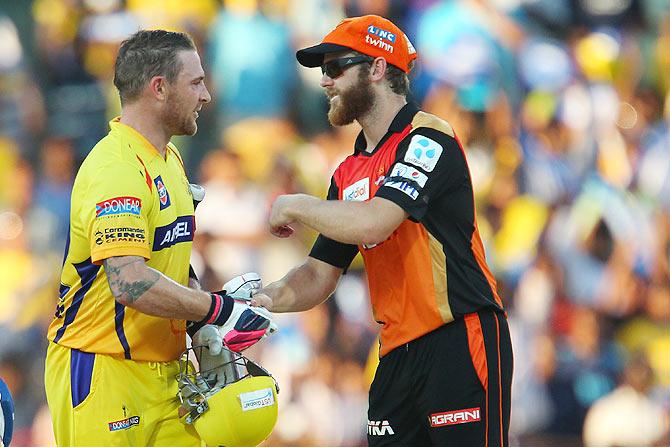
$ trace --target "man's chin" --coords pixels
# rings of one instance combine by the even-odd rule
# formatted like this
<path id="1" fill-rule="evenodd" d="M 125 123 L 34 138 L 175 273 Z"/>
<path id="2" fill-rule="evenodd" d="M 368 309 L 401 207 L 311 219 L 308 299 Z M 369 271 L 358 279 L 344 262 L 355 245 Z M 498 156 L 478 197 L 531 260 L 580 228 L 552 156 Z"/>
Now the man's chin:
<path id="1" fill-rule="evenodd" d="M 176 135 L 185 136 L 192 136 L 196 134 L 198 129 L 197 123 L 194 122 L 189 124 L 184 125 Z"/>
<path id="2" fill-rule="evenodd" d="M 341 110 L 331 108 L 328 113 L 328 119 L 331 125 L 336 126 L 344 126 L 352 123 L 355 118 L 346 116 L 344 113 L 341 113 Z"/>

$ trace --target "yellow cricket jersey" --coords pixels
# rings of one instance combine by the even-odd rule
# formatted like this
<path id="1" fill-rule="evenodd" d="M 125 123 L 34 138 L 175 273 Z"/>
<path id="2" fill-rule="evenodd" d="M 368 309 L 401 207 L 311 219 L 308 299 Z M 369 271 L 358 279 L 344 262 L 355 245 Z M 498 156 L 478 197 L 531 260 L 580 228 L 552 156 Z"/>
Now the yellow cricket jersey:
<path id="1" fill-rule="evenodd" d="M 48 338 L 55 343 L 86 352 L 142 361 L 168 361 L 177 359 L 185 347 L 185 321 L 161 318 L 147 315 L 117 303 L 110 290 L 102 261 L 110 256 L 144 256 L 148 265 L 181 284 L 187 285 L 191 250 L 195 227 L 193 202 L 181 158 L 176 148 L 169 143 L 165 159 L 140 133 L 116 119 L 110 122 L 111 131 L 92 150 L 84 161 L 76 177 L 72 191 L 70 225 L 61 278 L 60 296 L 54 319 L 48 329 Z"/>

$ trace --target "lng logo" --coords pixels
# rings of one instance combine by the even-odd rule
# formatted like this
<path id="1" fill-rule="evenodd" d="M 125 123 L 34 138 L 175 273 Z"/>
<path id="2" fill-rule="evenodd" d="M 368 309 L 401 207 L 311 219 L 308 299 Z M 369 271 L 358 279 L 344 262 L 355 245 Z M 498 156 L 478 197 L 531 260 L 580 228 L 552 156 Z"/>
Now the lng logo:
<path id="1" fill-rule="evenodd" d="M 194 216 L 190 215 L 191 216 L 181 216 L 168 225 L 156 228 L 154 234 L 153 251 L 159 251 L 181 242 L 189 242 L 193 240 L 195 229 L 194 220 Z"/>
<path id="2" fill-rule="evenodd" d="M 273 405 L 275 401 L 271 388 L 267 388 L 251 392 L 243 393 L 239 395 L 242 411 L 247 411 L 261 408 L 266 407 Z"/>
<path id="3" fill-rule="evenodd" d="M 164 184 L 160 175 L 153 180 L 156 186 L 159 197 L 160 205 L 160 211 L 170 206 L 170 198 L 167 189 Z"/>
<path id="4" fill-rule="evenodd" d="M 370 34 L 375 35 L 392 43 L 395 43 L 396 38 L 395 34 L 392 33 L 383 29 L 376 27 L 373 25 L 369 25 L 368 29 L 367 27 L 367 32 Z"/>
<path id="5" fill-rule="evenodd" d="M 358 181 L 344 189 L 343 194 L 343 200 L 348 201 L 364 201 L 369 199 L 369 178 L 365 178 Z"/>
<path id="6" fill-rule="evenodd" d="M 443 149 L 441 145 L 433 140 L 423 135 L 414 135 L 411 140 L 405 156 L 404 161 L 417 166 L 428 172 L 432 172 L 436 165 L 442 153 Z"/>
<path id="7" fill-rule="evenodd" d="M 385 180 L 384 185 L 401 191 L 412 198 L 414 200 L 419 196 L 418 188 L 424 187 L 427 181 L 428 177 L 413 167 L 408 166 L 398 162 L 393 168 L 391 175 Z"/>
<path id="8" fill-rule="evenodd" d="M 431 414 L 430 419 L 431 427 L 438 427 L 461 424 L 481 421 L 480 408 L 476 408 L 472 408 Z"/>
<path id="9" fill-rule="evenodd" d="M 369 25 L 367 31 L 369 32 L 365 36 L 365 43 L 377 47 L 386 51 L 390 53 L 394 53 L 394 48 L 393 43 L 395 43 L 396 38 L 395 34 L 389 32 L 380 28 L 378 28 L 373 25 Z M 377 36 L 378 38 L 372 37 Z"/>
<path id="10" fill-rule="evenodd" d="M 113 422 L 108 422 L 109 431 L 113 431 L 124 430 L 129 428 L 135 425 L 139 425 L 140 421 L 140 416 L 131 416 L 131 417 L 121 420 Z"/>
<path id="11" fill-rule="evenodd" d="M 368 435 L 376 436 L 393 435 L 395 434 L 392 428 L 387 420 L 381 421 L 372 421 L 368 420 L 367 425 L 367 431 Z"/>
<path id="12" fill-rule="evenodd" d="M 96 204 L 96 217 L 100 217 L 112 215 L 125 214 L 130 214 L 138 216 L 140 215 L 141 207 L 141 199 L 134 197 L 125 196 L 121 197 L 118 197 L 105 200 Z"/>

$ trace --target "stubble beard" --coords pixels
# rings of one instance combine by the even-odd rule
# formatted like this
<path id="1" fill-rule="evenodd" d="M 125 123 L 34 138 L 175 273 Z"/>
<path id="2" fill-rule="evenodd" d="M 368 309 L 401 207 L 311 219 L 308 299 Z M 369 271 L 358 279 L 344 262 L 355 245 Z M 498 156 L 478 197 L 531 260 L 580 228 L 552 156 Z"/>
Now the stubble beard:
<path id="1" fill-rule="evenodd" d="M 197 131 L 197 124 L 192 115 L 193 111 L 186 112 L 184 106 L 178 97 L 169 97 L 166 104 L 166 109 L 164 113 L 163 120 L 165 126 L 169 131 L 171 135 L 184 135 L 193 136 Z"/>
<path id="2" fill-rule="evenodd" d="M 340 92 L 338 96 L 337 104 L 331 103 L 328 115 L 329 122 L 334 126 L 342 126 L 347 125 L 364 116 L 371 110 L 374 104 L 374 94 L 371 83 L 364 75 L 360 75 L 356 84 Z"/>

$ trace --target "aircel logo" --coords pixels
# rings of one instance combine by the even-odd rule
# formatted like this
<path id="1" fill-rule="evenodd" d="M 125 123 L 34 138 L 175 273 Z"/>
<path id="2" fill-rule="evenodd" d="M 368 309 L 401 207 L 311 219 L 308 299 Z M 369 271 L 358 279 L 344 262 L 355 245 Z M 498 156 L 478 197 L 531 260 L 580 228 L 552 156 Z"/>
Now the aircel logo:
<path id="1" fill-rule="evenodd" d="M 431 427 L 438 427 L 452 425 L 462 424 L 466 423 L 477 422 L 481 420 L 480 411 L 480 407 L 472 408 L 431 414 L 430 419 Z"/>
<path id="2" fill-rule="evenodd" d="M 129 428 L 135 425 L 139 425 L 140 421 L 140 416 L 133 416 L 122 420 L 116 421 L 108 423 L 109 431 L 113 431 L 124 430 Z"/>
<path id="3" fill-rule="evenodd" d="M 367 425 L 367 431 L 368 435 L 376 436 L 393 435 L 395 434 L 392 428 L 387 420 L 379 421 L 372 421 L 368 420 Z"/>
<path id="4" fill-rule="evenodd" d="M 194 216 L 181 216 L 168 225 L 156 228 L 154 235 L 153 251 L 158 251 L 181 242 L 188 242 L 193 240 L 195 228 L 194 221 Z"/>
<path id="5" fill-rule="evenodd" d="M 343 200 L 348 201 L 366 201 L 369 197 L 369 178 L 365 178 L 356 182 L 344 189 L 343 194 Z"/>

